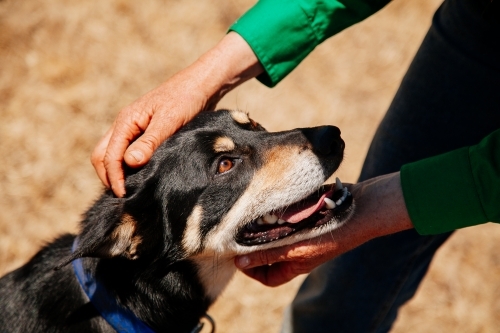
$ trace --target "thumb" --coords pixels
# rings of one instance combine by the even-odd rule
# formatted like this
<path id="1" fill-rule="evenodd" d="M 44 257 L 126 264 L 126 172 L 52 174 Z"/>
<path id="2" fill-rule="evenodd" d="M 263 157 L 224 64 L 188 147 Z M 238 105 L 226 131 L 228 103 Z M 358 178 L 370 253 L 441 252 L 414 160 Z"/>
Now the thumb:
<path id="1" fill-rule="evenodd" d="M 127 165 L 134 168 L 142 166 L 146 164 L 150 159 L 153 153 L 158 147 L 162 141 L 161 139 L 152 134 L 145 133 L 140 137 L 128 147 L 125 153 L 124 158 Z"/>
<path id="2" fill-rule="evenodd" d="M 125 163 L 132 168 L 140 167 L 146 164 L 151 158 L 154 152 L 159 146 L 164 141 L 174 132 L 171 128 L 164 128 L 159 124 L 151 123 L 144 133 L 127 148 L 124 157 Z"/>

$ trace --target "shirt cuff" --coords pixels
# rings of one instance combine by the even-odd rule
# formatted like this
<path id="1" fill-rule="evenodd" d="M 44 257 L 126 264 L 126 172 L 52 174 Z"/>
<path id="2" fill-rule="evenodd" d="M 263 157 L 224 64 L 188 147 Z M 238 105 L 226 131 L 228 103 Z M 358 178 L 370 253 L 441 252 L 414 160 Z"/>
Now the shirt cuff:
<path id="1" fill-rule="evenodd" d="M 275 0 L 271 1 L 261 0 L 233 24 L 229 30 L 238 33 L 250 46 L 265 69 L 265 73 L 256 78 L 268 87 L 274 86 L 293 70 L 318 44 L 315 34 L 306 15 L 298 3 L 292 0 Z"/>
<path id="2" fill-rule="evenodd" d="M 469 155 L 469 146 L 444 154 L 405 165 L 401 169 L 401 180 L 404 198 L 410 218 L 418 233 L 422 235 L 437 234 L 487 222 L 488 220 L 483 210 L 476 188 Z"/>

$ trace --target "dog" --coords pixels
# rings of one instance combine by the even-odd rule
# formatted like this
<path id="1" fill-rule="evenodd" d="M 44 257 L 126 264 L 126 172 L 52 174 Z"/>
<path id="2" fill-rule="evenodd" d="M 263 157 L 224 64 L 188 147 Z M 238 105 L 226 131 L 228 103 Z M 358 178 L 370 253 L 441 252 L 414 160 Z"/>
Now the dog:
<path id="1" fill-rule="evenodd" d="M 339 181 L 329 185 L 322 185 L 338 168 L 343 158 L 344 144 L 337 127 L 331 126 L 297 129 L 281 132 L 268 132 L 244 112 L 222 110 L 215 112 L 203 112 L 162 144 L 144 168 L 126 170 L 126 197 L 118 198 L 108 189 L 83 216 L 79 235 L 63 235 L 40 250 L 28 263 L 0 279 L 0 332 L 199 332 L 201 319 L 235 273 L 234 256 L 286 245 L 322 235 L 346 223 L 354 210 L 354 199 Z"/>

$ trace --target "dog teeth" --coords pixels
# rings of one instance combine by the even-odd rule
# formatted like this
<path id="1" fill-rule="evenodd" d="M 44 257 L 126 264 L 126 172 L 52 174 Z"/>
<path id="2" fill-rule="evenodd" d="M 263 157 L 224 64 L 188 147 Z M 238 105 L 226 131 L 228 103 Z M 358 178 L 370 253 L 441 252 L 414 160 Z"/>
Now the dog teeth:
<path id="1" fill-rule="evenodd" d="M 272 214 L 265 214 L 262 218 L 265 224 L 274 224 L 278 221 L 278 217 L 276 215 Z"/>
<path id="2" fill-rule="evenodd" d="M 271 225 L 276 223 L 281 224 L 287 223 L 285 222 L 287 221 L 278 218 L 278 216 L 274 214 L 269 214 L 269 213 L 259 217 L 256 221 L 256 223 L 259 225 Z"/>
<path id="3" fill-rule="evenodd" d="M 273 224 L 277 222 L 278 221 L 278 217 L 276 215 L 272 214 L 267 214 L 263 216 L 263 220 L 269 224 Z"/>
<path id="4" fill-rule="evenodd" d="M 343 189 L 343 185 L 339 178 L 337 176 L 335 183 L 335 190 L 341 190 Z"/>
<path id="5" fill-rule="evenodd" d="M 329 209 L 334 209 L 336 207 L 336 203 L 332 200 L 329 198 L 326 197 L 322 200 L 324 200 L 326 208 Z"/>
<path id="6" fill-rule="evenodd" d="M 350 193 L 351 192 L 348 192 L 347 188 L 343 188 L 342 190 L 343 192 L 342 197 L 337 200 L 336 203 L 337 205 L 341 205 L 345 200 Z"/>

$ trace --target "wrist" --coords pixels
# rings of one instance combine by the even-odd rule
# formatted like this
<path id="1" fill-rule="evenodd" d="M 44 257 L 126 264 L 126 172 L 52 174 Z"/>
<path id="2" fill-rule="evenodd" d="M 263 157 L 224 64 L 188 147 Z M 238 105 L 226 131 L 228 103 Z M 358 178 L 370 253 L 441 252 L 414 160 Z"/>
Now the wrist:
<path id="1" fill-rule="evenodd" d="M 352 222 L 359 223 L 359 226 L 367 240 L 395 233 L 401 231 L 413 228 L 406 206 L 401 187 L 400 172 L 390 174 L 381 176 L 367 180 L 352 186 L 351 192 L 356 201 L 356 208 L 354 217 Z"/>

